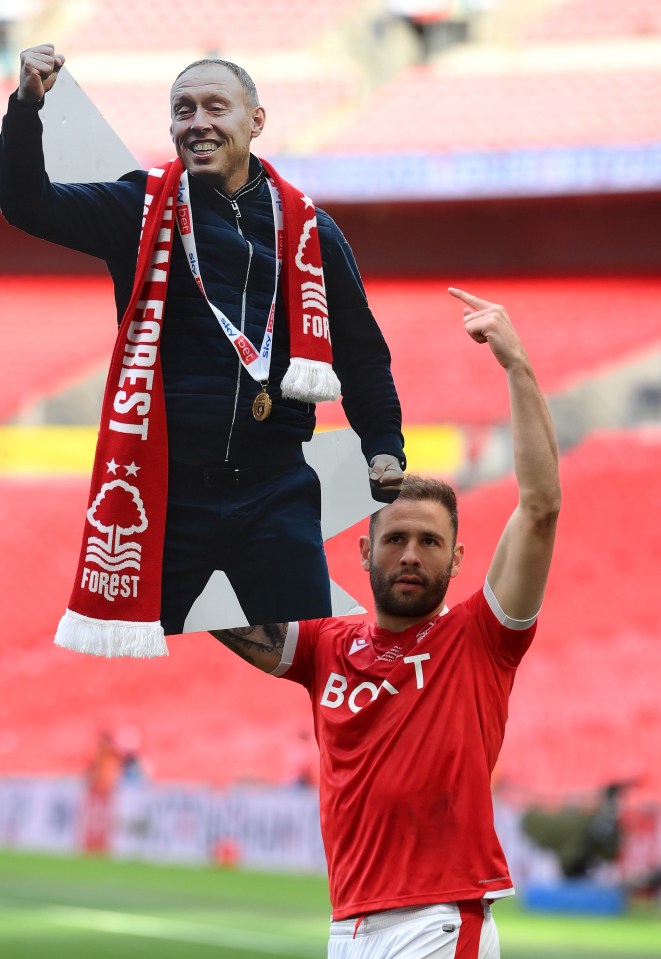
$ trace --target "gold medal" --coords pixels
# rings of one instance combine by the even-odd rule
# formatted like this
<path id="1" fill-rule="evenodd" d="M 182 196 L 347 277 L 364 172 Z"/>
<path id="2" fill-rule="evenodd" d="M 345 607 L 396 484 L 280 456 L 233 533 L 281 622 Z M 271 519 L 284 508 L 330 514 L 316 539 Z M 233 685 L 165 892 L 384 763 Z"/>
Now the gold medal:
<path id="1" fill-rule="evenodd" d="M 261 422 L 266 420 L 270 415 L 272 408 L 272 400 L 263 385 L 262 389 L 254 399 L 252 405 L 252 413 L 255 420 Z"/>

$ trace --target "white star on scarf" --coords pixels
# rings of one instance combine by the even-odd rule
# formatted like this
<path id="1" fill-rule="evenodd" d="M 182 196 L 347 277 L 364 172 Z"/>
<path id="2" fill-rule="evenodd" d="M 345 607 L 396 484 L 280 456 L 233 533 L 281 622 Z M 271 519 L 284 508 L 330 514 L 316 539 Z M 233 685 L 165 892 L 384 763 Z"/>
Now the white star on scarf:
<path id="1" fill-rule="evenodd" d="M 133 462 L 130 464 L 124 466 L 127 476 L 129 475 L 133 476 L 137 476 L 137 473 L 140 468 Z"/>
<path id="2" fill-rule="evenodd" d="M 314 202 L 309 196 L 305 195 L 304 195 L 300 198 L 304 204 L 306 210 L 307 209 L 311 207 L 314 207 Z"/>
<path id="3" fill-rule="evenodd" d="M 111 472 L 115 475 L 118 468 L 119 464 L 117 464 L 113 458 L 110 462 L 107 462 L 107 472 Z"/>

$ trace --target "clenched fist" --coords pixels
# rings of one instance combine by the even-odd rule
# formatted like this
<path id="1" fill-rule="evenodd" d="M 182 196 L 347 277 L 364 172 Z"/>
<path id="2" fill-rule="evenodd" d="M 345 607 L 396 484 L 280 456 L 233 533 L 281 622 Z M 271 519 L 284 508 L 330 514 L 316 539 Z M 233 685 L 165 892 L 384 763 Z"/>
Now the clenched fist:
<path id="1" fill-rule="evenodd" d="M 44 44 L 24 50 L 20 56 L 21 64 L 18 97 L 19 102 L 37 104 L 52 87 L 56 81 L 58 73 L 65 61 L 64 55 L 56 54 L 53 44 Z"/>

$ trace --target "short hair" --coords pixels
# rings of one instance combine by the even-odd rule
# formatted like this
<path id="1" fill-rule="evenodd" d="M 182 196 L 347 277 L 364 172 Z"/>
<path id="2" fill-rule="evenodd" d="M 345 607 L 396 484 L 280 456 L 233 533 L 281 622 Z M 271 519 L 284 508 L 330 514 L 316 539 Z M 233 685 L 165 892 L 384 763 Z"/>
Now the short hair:
<path id="1" fill-rule="evenodd" d="M 232 62 L 221 59 L 210 58 L 206 58 L 192 62 L 181 71 L 174 80 L 173 85 L 182 76 L 191 69 L 202 66 L 213 65 L 224 67 L 234 74 L 242 85 L 247 103 L 252 108 L 260 106 L 257 90 L 254 82 L 247 72 L 240 66 Z"/>
<path id="2" fill-rule="evenodd" d="M 414 474 L 405 474 L 397 501 L 429 501 L 437 503 L 445 508 L 449 514 L 453 533 L 453 546 L 455 546 L 458 532 L 458 510 L 455 490 L 443 481 Z M 378 510 L 370 515 L 369 531 L 370 541 L 373 542 L 376 525 L 381 510 Z"/>

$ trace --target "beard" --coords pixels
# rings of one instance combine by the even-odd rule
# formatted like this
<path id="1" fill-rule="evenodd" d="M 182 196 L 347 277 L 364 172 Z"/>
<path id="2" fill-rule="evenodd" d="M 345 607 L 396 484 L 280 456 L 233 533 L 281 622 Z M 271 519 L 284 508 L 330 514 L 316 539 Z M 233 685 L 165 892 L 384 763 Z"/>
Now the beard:
<path id="1" fill-rule="evenodd" d="M 401 569 L 389 576 L 385 576 L 378 567 L 370 564 L 370 582 L 376 606 L 381 612 L 394 616 L 406 618 L 424 617 L 434 612 L 443 604 L 450 581 L 453 562 L 451 561 L 446 570 L 442 572 L 432 579 L 415 569 L 411 570 Z M 399 595 L 395 592 L 394 585 L 399 578 L 408 575 L 414 576 L 420 580 L 422 589 L 411 595 Z"/>

